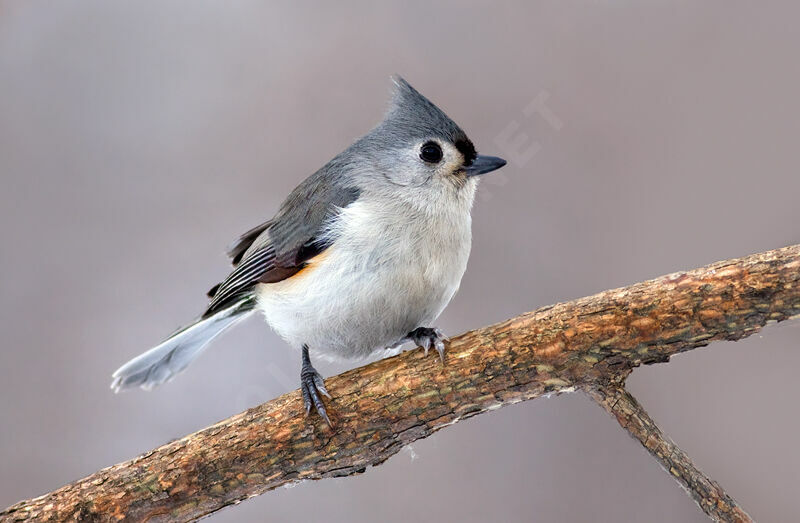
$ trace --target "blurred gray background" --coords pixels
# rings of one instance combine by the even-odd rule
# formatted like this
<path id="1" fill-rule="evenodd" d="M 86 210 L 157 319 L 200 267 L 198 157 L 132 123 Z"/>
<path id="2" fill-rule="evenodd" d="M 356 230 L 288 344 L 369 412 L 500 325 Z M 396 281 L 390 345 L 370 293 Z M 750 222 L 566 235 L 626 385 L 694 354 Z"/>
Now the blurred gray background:
<path id="1" fill-rule="evenodd" d="M 203 427 L 297 387 L 299 357 L 255 319 L 225 336 L 184 375 L 157 391 L 111 394 L 110 373 L 202 310 L 205 291 L 229 270 L 222 250 L 237 235 L 271 215 L 292 187 L 380 120 L 390 94 L 389 74 L 399 72 L 463 126 L 482 152 L 507 157 L 510 165 L 484 180 L 474 210 L 474 250 L 460 291 L 439 323 L 451 335 L 538 307 L 723 259 L 799 242 L 800 67 L 797 3 L 712 2 L 434 2 L 297 4 L 236 1 L 40 2 L 0 1 L 0 434 L 0 506 L 34 496 Z M 706 521 L 701 512 L 647 453 L 586 397 L 577 394 L 519 404 L 450 427 L 358 477 L 307 483 L 261 496 L 215 515 L 213 521 L 541 521 Z M 740 343 L 717 344 L 635 372 L 629 386 L 672 437 L 759 521 L 796 521 L 800 466 L 796 442 L 800 326 L 786 322 Z M 326 376 L 346 367 L 319 364 Z"/>

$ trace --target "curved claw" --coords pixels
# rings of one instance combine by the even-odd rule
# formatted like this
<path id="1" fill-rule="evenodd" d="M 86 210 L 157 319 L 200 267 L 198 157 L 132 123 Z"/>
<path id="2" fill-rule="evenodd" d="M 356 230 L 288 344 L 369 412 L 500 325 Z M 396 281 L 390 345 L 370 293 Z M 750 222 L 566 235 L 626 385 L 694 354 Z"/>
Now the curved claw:
<path id="1" fill-rule="evenodd" d="M 306 414 L 307 417 L 311 412 L 312 404 L 314 408 L 330 427 L 334 427 L 328 415 L 324 404 L 319 394 L 321 393 L 330 399 L 330 396 L 325 388 L 322 378 L 315 371 L 312 373 L 305 372 L 301 374 L 301 388 Z"/>
<path id="2" fill-rule="evenodd" d="M 445 353 L 445 347 L 444 343 L 442 339 L 440 339 L 436 341 L 435 346 L 436 349 L 439 354 L 442 364 L 444 364 L 445 360 L 444 351 Z"/>
<path id="3" fill-rule="evenodd" d="M 449 338 L 443 334 L 441 330 L 437 328 L 431 328 L 419 327 L 407 335 L 407 338 L 413 341 L 423 348 L 426 357 L 432 345 L 439 354 L 442 363 L 444 363 L 445 341 L 449 340 Z"/>
<path id="4" fill-rule="evenodd" d="M 314 378 L 314 383 L 318 391 L 320 392 L 325 396 L 330 399 L 331 397 L 326 388 L 323 379 L 319 373 L 315 373 Z"/>
<path id="5" fill-rule="evenodd" d="M 431 346 L 431 338 L 429 337 L 423 337 L 418 343 L 424 349 L 424 353 L 426 357 L 427 356 L 430 348 Z"/>
<path id="6" fill-rule="evenodd" d="M 312 406 L 332 429 L 333 425 L 327 413 L 324 403 L 321 398 L 320 393 L 330 399 L 331 397 L 326 388 L 322 377 L 310 363 L 307 346 L 303 346 L 303 363 L 300 376 L 301 380 L 301 392 L 307 417 L 310 414 Z"/>

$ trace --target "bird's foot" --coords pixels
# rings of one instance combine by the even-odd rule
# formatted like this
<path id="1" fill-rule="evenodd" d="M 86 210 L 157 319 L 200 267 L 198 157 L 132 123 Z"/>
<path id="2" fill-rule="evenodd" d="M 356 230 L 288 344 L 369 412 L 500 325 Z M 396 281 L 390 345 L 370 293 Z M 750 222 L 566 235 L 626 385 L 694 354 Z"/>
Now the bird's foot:
<path id="1" fill-rule="evenodd" d="M 307 417 L 310 413 L 312 406 L 326 422 L 331 428 L 333 426 L 326 411 L 325 406 L 320 396 L 320 393 L 330 399 L 331 397 L 326 388 L 322 377 L 311 364 L 307 346 L 303 346 L 303 360 L 300 377 L 301 377 L 301 391 Z"/>
<path id="2" fill-rule="evenodd" d="M 445 347 L 444 343 L 448 338 L 437 328 L 420 327 L 407 334 L 407 338 L 422 347 L 426 356 L 430 348 L 434 347 L 437 351 L 443 364 Z"/>

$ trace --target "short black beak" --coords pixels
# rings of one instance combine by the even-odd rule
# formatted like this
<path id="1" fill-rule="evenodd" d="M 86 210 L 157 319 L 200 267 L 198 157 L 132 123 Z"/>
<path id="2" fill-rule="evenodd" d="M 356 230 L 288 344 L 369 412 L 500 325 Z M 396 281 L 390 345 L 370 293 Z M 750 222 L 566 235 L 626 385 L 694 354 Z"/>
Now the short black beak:
<path id="1" fill-rule="evenodd" d="M 498 169 L 507 164 L 506 160 L 498 157 L 482 155 L 477 155 L 470 165 L 464 166 L 464 171 L 467 176 L 473 176 L 485 174 Z"/>

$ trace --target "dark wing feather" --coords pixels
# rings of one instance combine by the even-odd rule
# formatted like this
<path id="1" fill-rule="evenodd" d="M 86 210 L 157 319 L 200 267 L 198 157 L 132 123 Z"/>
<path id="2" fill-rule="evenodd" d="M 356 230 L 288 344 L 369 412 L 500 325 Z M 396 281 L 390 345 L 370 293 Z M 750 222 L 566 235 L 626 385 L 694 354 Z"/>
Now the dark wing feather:
<path id="1" fill-rule="evenodd" d="M 212 299 L 207 308 L 204 317 L 209 316 L 240 300 L 251 293 L 257 283 L 275 283 L 288 278 L 301 270 L 307 261 L 323 251 L 329 246 L 331 242 L 323 242 L 312 238 L 301 247 L 295 257 L 296 263 L 289 267 L 283 267 L 276 265 L 276 259 L 274 247 L 268 243 L 248 255 L 229 275 L 225 280 L 210 290 L 209 294 Z"/>
<path id="2" fill-rule="evenodd" d="M 213 298 L 219 289 L 222 284 L 221 282 L 212 287 L 208 292 L 207 290 L 207 297 L 209 298 Z"/>
<path id="3" fill-rule="evenodd" d="M 291 193 L 268 228 L 269 237 L 275 248 L 277 265 L 283 267 L 295 266 L 299 262 L 298 255 L 304 247 L 322 234 L 326 222 L 338 208 L 344 208 L 356 200 L 361 192 L 356 188 L 344 185 L 341 174 L 338 178 L 327 174 L 346 168 L 337 164 L 335 158 L 331 163 L 308 179 Z"/>
<path id="4" fill-rule="evenodd" d="M 275 218 L 258 226 L 243 234 L 229 249 L 235 268 L 223 282 L 213 288 L 209 293 L 212 298 L 204 316 L 210 315 L 251 294 L 257 283 L 273 283 L 286 279 L 302 269 L 306 261 L 325 250 L 333 241 L 329 234 L 323 234 L 328 220 L 334 216 L 337 209 L 345 207 L 357 199 L 359 195 L 358 189 L 345 185 L 341 177 L 330 176 L 330 172 L 337 172 L 337 157 L 322 169 L 307 179 L 294 190 L 282 205 Z"/>
<path id="5" fill-rule="evenodd" d="M 273 220 L 269 220 L 249 230 L 241 235 L 234 243 L 230 245 L 227 251 L 228 256 L 232 259 L 232 263 L 234 266 L 238 265 L 246 251 L 250 248 L 253 243 L 263 232 L 269 228 Z"/>
<path id="6" fill-rule="evenodd" d="M 250 293 L 260 277 L 275 269 L 275 252 L 271 245 L 267 245 L 249 256 L 233 270 L 225 280 L 219 284 L 207 309 L 204 316 L 209 316 L 238 300 L 245 294 Z"/>

